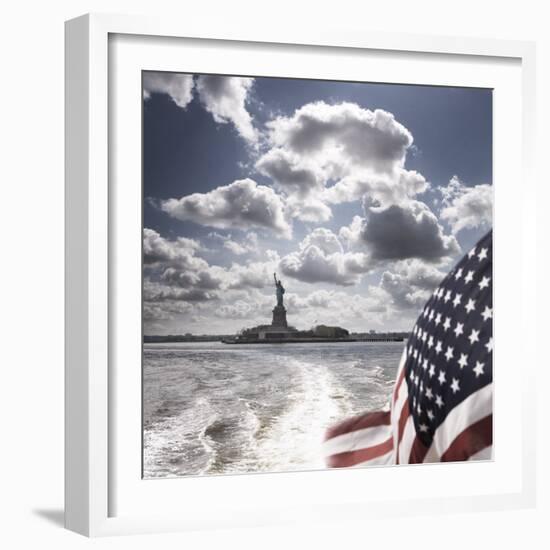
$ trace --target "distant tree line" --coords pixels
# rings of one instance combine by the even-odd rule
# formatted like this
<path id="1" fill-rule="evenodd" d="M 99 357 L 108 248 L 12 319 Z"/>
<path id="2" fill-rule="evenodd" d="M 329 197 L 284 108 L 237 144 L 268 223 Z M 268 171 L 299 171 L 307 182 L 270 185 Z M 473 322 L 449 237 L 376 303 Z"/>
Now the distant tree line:
<path id="1" fill-rule="evenodd" d="M 225 338 L 229 338 L 229 335 L 201 335 L 185 334 L 183 335 L 144 335 L 144 343 L 154 343 L 177 342 L 199 342 L 220 341 Z"/>

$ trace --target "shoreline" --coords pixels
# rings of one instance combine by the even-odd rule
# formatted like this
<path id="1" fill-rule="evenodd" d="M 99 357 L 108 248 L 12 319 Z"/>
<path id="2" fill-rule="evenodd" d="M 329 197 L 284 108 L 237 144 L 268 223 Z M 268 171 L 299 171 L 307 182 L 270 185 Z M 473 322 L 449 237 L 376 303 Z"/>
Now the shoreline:
<path id="1" fill-rule="evenodd" d="M 275 344 L 296 343 L 347 343 L 368 342 L 377 343 L 390 342 L 397 343 L 406 341 L 406 337 L 390 337 L 368 338 L 351 338 L 347 339 L 329 338 L 310 338 L 278 339 L 246 340 L 238 341 L 231 337 L 226 338 L 194 339 L 174 339 L 144 340 L 143 344 L 185 343 L 194 343 L 217 342 L 229 345 Z"/>

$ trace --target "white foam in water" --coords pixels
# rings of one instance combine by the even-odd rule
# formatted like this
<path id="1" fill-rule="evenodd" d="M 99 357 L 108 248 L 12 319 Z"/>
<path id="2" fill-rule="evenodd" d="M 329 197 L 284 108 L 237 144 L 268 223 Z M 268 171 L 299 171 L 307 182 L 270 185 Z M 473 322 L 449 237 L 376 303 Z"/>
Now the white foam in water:
<path id="1" fill-rule="evenodd" d="M 201 398 L 196 401 L 192 407 L 185 409 L 179 414 L 160 421 L 151 429 L 144 430 L 144 446 L 147 451 L 144 455 L 144 472 L 146 477 L 162 477 L 180 475 L 184 473 L 204 473 L 208 471 L 215 452 L 208 444 L 203 435 L 206 428 L 215 421 L 218 416 L 207 400 Z M 182 460 L 186 458 L 187 464 Z"/>
<path id="2" fill-rule="evenodd" d="M 325 467 L 320 448 L 326 428 L 339 419 L 350 415 L 352 411 L 348 392 L 338 384 L 326 366 L 316 366 L 294 360 L 289 367 L 297 372 L 297 383 L 291 394 L 291 406 L 278 420 L 270 431 L 258 445 L 258 460 L 262 470 L 273 471 L 284 471 L 300 469 L 317 469 Z"/>

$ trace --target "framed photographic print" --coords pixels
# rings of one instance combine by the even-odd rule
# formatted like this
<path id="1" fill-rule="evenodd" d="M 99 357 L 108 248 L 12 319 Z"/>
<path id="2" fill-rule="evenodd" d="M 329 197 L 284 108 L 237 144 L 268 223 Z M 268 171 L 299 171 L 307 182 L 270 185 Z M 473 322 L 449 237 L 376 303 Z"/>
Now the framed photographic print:
<path id="1" fill-rule="evenodd" d="M 219 29 L 191 29 L 170 20 L 88 15 L 66 23 L 66 185 L 67 207 L 66 442 L 66 526 L 90 536 L 261 524 L 400 515 L 421 505 L 423 512 L 494 509 L 529 506 L 534 500 L 533 437 L 533 349 L 525 344 L 533 292 L 517 258 L 534 263 L 534 249 L 526 242 L 534 220 L 525 211 L 534 190 L 530 176 L 533 117 L 533 46 L 529 43 L 340 32 L 246 36 Z"/>

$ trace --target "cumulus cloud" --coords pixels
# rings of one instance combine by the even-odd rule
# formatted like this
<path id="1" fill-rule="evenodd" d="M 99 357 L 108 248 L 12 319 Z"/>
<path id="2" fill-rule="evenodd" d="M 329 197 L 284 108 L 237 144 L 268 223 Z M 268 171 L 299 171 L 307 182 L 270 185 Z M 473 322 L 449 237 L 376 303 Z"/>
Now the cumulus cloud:
<path id="1" fill-rule="evenodd" d="M 153 282 L 149 280 L 144 285 L 144 300 L 151 302 L 180 301 L 193 302 L 216 299 L 218 290 L 222 287 L 224 280 L 224 274 L 223 269 L 209 265 L 207 261 L 195 255 L 201 247 L 197 241 L 180 237 L 174 240 L 170 240 L 163 237 L 157 232 L 149 228 L 145 228 L 143 234 L 144 265 L 157 274 L 159 281 Z"/>
<path id="2" fill-rule="evenodd" d="M 411 134 L 404 126 L 397 122 L 392 114 L 379 109 L 372 111 L 364 109 L 353 103 L 343 103 L 332 105 L 322 102 L 308 103 L 296 111 L 292 117 L 279 117 L 268 123 L 272 141 L 275 146 L 282 147 L 299 154 L 306 154 L 328 168 L 330 163 L 336 163 L 335 169 L 341 168 L 342 160 L 350 161 L 355 165 L 371 168 L 377 172 L 390 172 L 397 166 L 402 166 L 405 158 L 406 150 L 412 145 L 413 139 Z"/>
<path id="3" fill-rule="evenodd" d="M 263 294 L 254 289 L 252 292 L 247 292 L 245 296 L 239 296 L 237 292 L 231 292 L 230 301 L 216 308 L 215 316 L 225 319 L 248 319 L 251 324 L 264 324 L 270 319 L 267 318 L 273 306 L 273 296 Z"/>
<path id="4" fill-rule="evenodd" d="M 255 250 L 257 243 L 241 243 L 230 239 L 225 241 L 223 246 L 232 253 L 236 255 L 243 255 Z"/>
<path id="5" fill-rule="evenodd" d="M 187 265 L 203 261 L 195 257 L 195 252 L 201 247 L 197 240 L 180 237 L 172 241 L 168 240 L 163 237 L 155 230 L 148 228 L 144 228 L 143 233 L 143 246 L 144 262 L 147 266 L 163 262 L 176 263 Z"/>
<path id="6" fill-rule="evenodd" d="M 289 309 L 294 311 L 299 310 L 305 310 L 313 308 L 322 308 L 329 309 L 334 298 L 335 292 L 323 289 L 311 292 L 308 294 L 302 295 L 294 293 L 289 293 L 286 299 Z"/>
<path id="7" fill-rule="evenodd" d="M 196 89 L 201 104 L 212 116 L 217 123 L 232 123 L 241 137 L 251 144 L 257 145 L 259 135 L 253 125 L 252 118 L 246 107 L 254 80 L 253 78 L 220 76 L 212 75 L 201 75 L 195 80 L 192 74 L 185 74 L 162 72 L 145 72 L 143 78 L 143 96 L 146 101 L 155 93 L 167 94 L 179 108 L 185 109 L 192 100 Z"/>
<path id="8" fill-rule="evenodd" d="M 358 215 L 355 215 L 349 225 L 340 227 L 338 234 L 341 242 L 345 244 L 347 249 L 352 250 L 365 250 L 365 244 L 363 238 L 363 232 L 365 224 L 365 218 Z"/>
<path id="9" fill-rule="evenodd" d="M 192 75 L 172 73 L 154 72 L 145 72 L 143 76 L 143 93 L 146 100 L 150 98 L 151 94 L 156 93 L 160 93 L 167 94 L 179 108 L 185 109 L 193 98 L 193 93 L 194 81 Z"/>
<path id="10" fill-rule="evenodd" d="M 300 219 L 307 222 L 325 222 L 333 216 L 331 210 L 320 198 L 324 190 L 324 181 L 322 172 L 311 166 L 307 166 L 307 162 L 296 155 L 279 148 L 274 148 L 261 157 L 256 164 L 258 171 L 273 180 L 275 188 L 286 197 L 286 202 L 290 217 Z"/>
<path id="11" fill-rule="evenodd" d="M 407 201 L 411 197 L 424 192 L 428 189 L 428 184 L 423 175 L 415 171 L 399 168 L 389 174 L 374 174 L 357 172 L 343 178 L 323 193 L 325 200 L 330 203 L 350 202 L 365 196 L 377 201 L 384 205 L 397 204 Z"/>
<path id="12" fill-rule="evenodd" d="M 172 320 L 178 315 L 191 311 L 193 306 L 187 302 L 171 302 L 157 303 L 144 301 L 143 308 L 143 319 L 147 324 L 147 328 L 154 326 L 159 322 Z"/>
<path id="13" fill-rule="evenodd" d="M 149 277 L 145 277 L 143 287 L 143 318 L 147 330 L 158 326 L 164 322 L 172 320 L 179 316 L 192 313 L 197 307 L 201 307 L 203 303 L 216 298 L 216 293 L 193 288 L 185 289 L 172 287 L 157 281 L 152 281 Z"/>
<path id="14" fill-rule="evenodd" d="M 289 196 L 286 200 L 286 209 L 290 218 L 296 218 L 306 222 L 317 223 L 326 222 L 332 218 L 332 211 L 330 207 L 326 205 L 323 201 L 313 196 L 304 201 L 302 198 L 294 196 Z"/>
<path id="15" fill-rule="evenodd" d="M 307 162 L 299 156 L 281 148 L 275 148 L 270 150 L 257 161 L 256 168 L 262 173 L 271 177 L 277 186 L 281 189 L 304 197 L 309 195 L 313 191 L 319 191 L 323 189 L 324 185 L 322 174 L 315 170 L 315 166 L 307 166 Z"/>
<path id="16" fill-rule="evenodd" d="M 306 161 L 288 151 L 278 148 L 274 148 L 269 151 L 257 161 L 256 168 L 259 172 L 273 180 L 275 188 L 286 196 L 286 204 L 290 217 L 300 219 L 307 222 L 326 222 L 332 217 L 331 209 L 319 198 L 323 192 L 325 183 L 322 174 L 312 166 L 308 166 Z"/>
<path id="17" fill-rule="evenodd" d="M 350 225 L 340 229 L 340 235 L 348 243 L 356 246 L 362 244 L 366 245 L 369 254 L 374 261 L 393 261 L 411 258 L 417 258 L 432 262 L 438 261 L 461 252 L 455 236 L 445 234 L 435 215 L 426 204 L 414 199 L 400 205 L 393 205 L 386 207 L 365 205 L 365 218 L 355 217 Z"/>
<path id="18" fill-rule="evenodd" d="M 189 311 L 189 303 L 202 302 L 217 299 L 219 295 L 215 292 L 202 288 L 195 288 L 191 287 L 183 288 L 174 287 L 164 283 L 165 279 L 160 283 L 156 283 L 150 282 L 144 285 L 144 302 L 156 303 L 160 307 L 164 307 L 175 313 L 176 311 L 175 303 L 187 303 L 180 307 L 180 312 Z"/>
<path id="19" fill-rule="evenodd" d="M 256 303 L 252 303 L 244 300 L 238 300 L 231 304 L 225 304 L 216 309 L 216 315 L 219 317 L 229 319 L 244 319 L 249 318 L 257 312 L 257 308 Z"/>
<path id="20" fill-rule="evenodd" d="M 208 236 L 213 239 L 221 241 L 223 248 L 236 255 L 243 255 L 257 252 L 258 248 L 258 235 L 254 232 L 247 233 L 245 237 L 238 241 L 234 239 L 231 234 L 223 235 L 212 231 Z"/>
<path id="21" fill-rule="evenodd" d="M 279 256 L 275 251 L 270 251 L 266 261 L 250 261 L 243 264 L 233 263 L 227 272 L 226 284 L 229 289 L 249 289 L 253 288 L 260 289 L 273 286 L 273 274 L 276 270 L 279 260 Z"/>
<path id="22" fill-rule="evenodd" d="M 211 75 L 203 75 L 198 77 L 196 85 L 200 100 L 207 111 L 211 113 L 216 123 L 233 123 L 238 133 L 249 143 L 256 144 L 258 140 L 258 134 L 252 123 L 252 118 L 246 108 L 249 94 L 254 82 L 254 78 L 238 77 L 230 77 Z"/>
<path id="23" fill-rule="evenodd" d="M 474 228 L 484 226 L 490 226 L 492 222 L 493 192 L 491 184 L 482 184 L 471 187 L 464 185 L 456 175 L 450 181 L 447 187 L 441 188 L 442 200 L 443 207 L 440 214 L 441 219 L 448 221 L 454 234 L 465 228 Z"/>
<path id="24" fill-rule="evenodd" d="M 291 227 L 285 216 L 283 199 L 270 187 L 259 185 L 251 179 L 245 179 L 236 181 L 228 185 L 218 187 L 208 193 L 196 193 L 177 199 L 173 198 L 162 202 L 161 209 L 176 219 L 190 221 L 203 225 L 221 229 L 238 229 L 247 230 L 253 227 L 271 229 L 280 237 L 291 238 Z"/>
<path id="25" fill-rule="evenodd" d="M 359 252 L 345 252 L 338 236 L 328 229 L 322 228 L 316 228 L 300 243 L 299 250 L 283 257 L 280 262 L 281 271 L 286 275 L 305 282 L 312 283 L 325 282 L 345 286 L 356 284 L 360 279 L 362 274 L 370 270 L 367 255 Z"/>
<path id="26" fill-rule="evenodd" d="M 367 195 L 385 205 L 401 202 L 427 190 L 428 184 L 422 174 L 404 169 L 407 152 L 413 145 L 413 135 L 388 112 L 379 109 L 372 111 L 353 103 L 328 104 L 323 102 L 305 104 L 291 116 L 281 116 L 267 123 L 270 148 L 256 163 L 257 170 L 274 181 L 275 186 L 288 197 L 288 201 L 292 206 L 294 216 L 305 221 L 325 222 L 332 216 L 330 204 L 354 201 Z"/>
<path id="27" fill-rule="evenodd" d="M 393 271 L 384 271 L 381 278 L 380 287 L 390 295 L 393 305 L 400 309 L 415 308 L 421 308 L 430 296 L 432 292 L 445 276 L 445 273 L 441 271 L 432 265 L 428 265 L 418 260 L 405 260 L 407 261 L 398 262 Z"/>
<path id="28" fill-rule="evenodd" d="M 300 248 L 304 249 L 309 247 L 314 246 L 321 250 L 323 254 L 329 255 L 335 253 L 343 253 L 343 247 L 338 238 L 331 230 L 324 228 L 317 228 L 307 235 L 301 243 Z"/>
<path id="29" fill-rule="evenodd" d="M 205 269 L 198 271 L 193 271 L 179 268 L 169 267 L 164 270 L 161 276 L 161 280 L 169 285 L 173 285 L 188 289 L 191 288 L 202 290 L 216 290 L 221 287 L 223 280 L 212 267 L 206 264 Z"/>
<path id="30" fill-rule="evenodd" d="M 298 294 L 288 293 L 285 297 L 289 316 L 298 314 L 302 328 L 308 328 L 320 323 L 337 325 L 349 328 L 354 325 L 364 326 L 382 325 L 389 311 L 389 302 L 385 293 L 377 287 L 369 287 L 366 291 L 359 293 L 352 293 L 340 290 L 322 289 Z"/>
<path id="31" fill-rule="evenodd" d="M 149 271 L 155 274 L 158 281 L 149 283 L 146 297 L 151 300 L 191 300 L 212 299 L 218 296 L 217 290 L 262 288 L 273 285 L 273 273 L 277 268 L 280 258 L 276 251 L 268 249 L 263 254 L 264 259 L 257 261 L 235 262 L 226 267 L 211 265 L 204 259 L 195 255 L 200 249 L 199 244 L 191 239 L 178 238 L 173 240 L 166 239 L 153 230 L 146 228 L 144 232 L 144 253 Z M 226 242 L 228 237 L 212 232 L 209 237 Z M 257 244 L 257 237 L 253 232 L 243 242 Z M 200 291 L 192 295 L 191 290 Z"/>
<path id="32" fill-rule="evenodd" d="M 170 240 L 163 237 L 157 232 L 149 228 L 144 228 L 143 235 L 143 253 L 145 266 L 156 271 L 160 279 L 166 286 L 162 287 L 162 292 L 157 293 L 157 300 L 163 300 L 168 299 L 167 289 L 174 286 L 185 289 L 185 292 L 172 293 L 169 298 L 175 300 L 197 301 L 213 299 L 218 295 L 214 292 L 222 287 L 223 279 L 223 271 L 214 266 L 210 266 L 207 261 L 195 254 L 201 249 L 197 240 L 180 237 L 174 240 Z"/>

